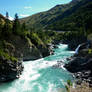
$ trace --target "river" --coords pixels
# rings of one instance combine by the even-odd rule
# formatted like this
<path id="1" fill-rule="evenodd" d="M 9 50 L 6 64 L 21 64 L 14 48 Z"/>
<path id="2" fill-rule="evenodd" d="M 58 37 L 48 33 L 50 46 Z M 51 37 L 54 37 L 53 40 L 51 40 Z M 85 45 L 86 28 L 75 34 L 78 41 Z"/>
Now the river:
<path id="1" fill-rule="evenodd" d="M 59 44 L 57 49 L 54 49 L 55 52 L 54 55 L 51 55 L 47 57 L 37 60 L 33 61 L 24 62 L 24 70 L 22 74 L 19 79 L 15 80 L 11 82 L 5 83 L 0 84 L 0 92 L 61 92 L 60 90 L 62 89 L 65 90 L 65 87 L 64 86 L 67 80 L 73 80 L 73 78 L 71 74 L 64 68 L 63 67 L 63 63 L 60 67 L 62 68 L 54 67 L 52 66 L 56 64 L 57 64 L 58 61 L 62 60 L 62 62 L 66 63 L 68 61 L 65 59 L 73 55 L 74 53 L 74 51 L 70 51 L 68 50 L 68 46 L 63 44 Z M 61 91 L 63 92 L 65 91 Z"/>

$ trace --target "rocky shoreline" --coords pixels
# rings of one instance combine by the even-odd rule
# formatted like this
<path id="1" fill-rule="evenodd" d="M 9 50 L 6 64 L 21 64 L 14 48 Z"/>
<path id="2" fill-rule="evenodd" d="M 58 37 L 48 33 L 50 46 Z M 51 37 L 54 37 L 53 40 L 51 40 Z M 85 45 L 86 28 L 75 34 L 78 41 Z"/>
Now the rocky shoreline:
<path id="1" fill-rule="evenodd" d="M 92 52 L 90 50 L 92 49 L 91 45 L 92 47 L 92 44 L 89 44 L 89 48 L 88 45 L 85 45 L 84 47 L 84 45 L 80 47 L 80 48 L 77 54 L 76 54 L 70 58 L 66 59 L 70 62 L 69 63 L 64 65 L 64 66 L 69 72 L 73 73 L 74 77 L 76 80 L 76 84 L 81 85 L 81 83 L 86 82 L 90 84 L 88 85 L 92 87 Z"/>
<path id="2" fill-rule="evenodd" d="M 89 70 L 87 71 L 83 71 L 75 73 L 74 74 L 75 80 L 76 78 L 75 83 L 78 85 L 82 85 L 80 84 L 84 82 L 89 83 L 89 86 L 92 87 L 92 78 L 91 71 Z"/>
<path id="3" fill-rule="evenodd" d="M 24 67 L 23 66 L 22 61 L 20 61 L 12 60 L 14 61 L 6 59 L 4 56 L 0 56 L 0 82 L 5 82 L 13 80 L 19 78 L 22 72 Z"/>

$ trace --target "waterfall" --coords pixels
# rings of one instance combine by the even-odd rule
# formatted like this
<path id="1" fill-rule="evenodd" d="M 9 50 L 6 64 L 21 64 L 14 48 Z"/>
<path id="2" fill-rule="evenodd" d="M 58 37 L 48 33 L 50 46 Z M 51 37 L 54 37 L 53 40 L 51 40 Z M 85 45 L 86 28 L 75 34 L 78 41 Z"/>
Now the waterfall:
<path id="1" fill-rule="evenodd" d="M 75 49 L 75 53 L 78 54 L 79 49 L 81 45 L 77 45 L 79 46 Z"/>

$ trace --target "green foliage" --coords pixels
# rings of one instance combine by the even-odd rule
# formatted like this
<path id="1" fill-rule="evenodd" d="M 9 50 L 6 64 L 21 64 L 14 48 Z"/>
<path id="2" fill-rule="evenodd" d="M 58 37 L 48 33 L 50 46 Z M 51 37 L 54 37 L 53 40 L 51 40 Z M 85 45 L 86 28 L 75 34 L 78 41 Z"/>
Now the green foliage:
<path id="1" fill-rule="evenodd" d="M 10 35 L 11 35 L 12 31 L 12 25 L 9 19 L 8 20 L 9 16 L 7 11 L 6 16 L 5 23 L 4 24 L 1 28 L 2 31 L 1 32 L 2 35 L 6 37 Z M 1 20 L 2 20 L 2 19 L 1 18 Z"/>
<path id="2" fill-rule="evenodd" d="M 56 37 L 57 40 L 62 40 L 65 44 L 67 42 L 68 43 L 74 41 L 78 43 L 76 43 L 77 45 L 84 41 L 86 41 L 87 38 L 86 38 L 85 34 L 81 31 L 78 32 L 78 31 L 73 32 L 75 31 L 71 31 L 69 32 L 59 33 Z"/>
<path id="3" fill-rule="evenodd" d="M 67 80 L 67 84 L 70 86 L 72 86 L 72 84 L 71 80 Z"/>
<path id="4" fill-rule="evenodd" d="M 72 87 L 72 83 L 71 80 L 67 80 L 67 85 L 66 83 L 65 87 L 67 91 L 67 92 L 71 92 L 70 89 Z"/>
<path id="5" fill-rule="evenodd" d="M 10 56 L 10 60 L 14 62 L 18 62 L 18 59 L 12 56 Z"/>
<path id="6" fill-rule="evenodd" d="M 12 44 L 8 43 L 4 40 L 0 41 L 0 56 L 4 57 L 5 59 L 10 60 L 13 62 L 17 62 L 19 60 L 13 56 L 10 56 L 5 50 L 5 48 L 7 48 L 6 44 L 7 45 L 12 46 Z"/>
<path id="7" fill-rule="evenodd" d="M 47 44 L 51 42 L 51 34 L 50 36 L 49 32 L 44 31 L 44 32 L 41 30 L 37 32 L 38 35 L 45 44 Z"/>
<path id="8" fill-rule="evenodd" d="M 70 90 L 68 86 L 66 85 L 65 87 L 67 91 L 68 92 L 70 92 Z"/>
<path id="9" fill-rule="evenodd" d="M 92 49 L 88 49 L 88 54 L 92 54 Z"/>
<path id="10" fill-rule="evenodd" d="M 9 14 L 8 16 L 8 13 L 6 13 L 6 19 L 3 21 L 5 21 L 4 26 L 3 24 L 0 28 L 1 31 L 0 31 L 2 35 L 1 34 L 0 38 L 2 38 L 2 40 L 8 40 L 10 36 L 11 38 L 11 35 L 16 35 L 21 37 L 25 39 L 28 38 L 29 40 L 29 37 L 31 41 L 35 46 L 44 45 L 49 43 L 53 40 L 51 40 L 55 33 L 53 32 L 42 31 L 40 28 L 38 32 L 38 29 L 37 31 L 33 28 L 32 27 L 29 31 L 27 28 L 25 23 L 21 24 L 20 23 L 19 18 L 18 20 L 18 16 L 19 15 L 15 14 L 15 18 L 13 22 L 11 22 L 8 18 Z"/>
<path id="11" fill-rule="evenodd" d="M 15 13 L 15 19 L 13 25 L 13 33 L 19 35 L 20 35 L 21 31 L 20 33 L 21 28 L 20 23 L 18 17 L 17 13 L 16 15 Z"/>
<path id="12" fill-rule="evenodd" d="M 29 32 L 31 33 L 27 36 L 31 39 L 31 42 L 36 46 L 38 46 L 44 43 L 42 41 L 38 36 L 37 33 L 33 32 Z"/>
<path id="13" fill-rule="evenodd" d="M 13 62 L 17 62 L 18 61 L 17 58 L 16 58 L 12 56 L 8 55 L 8 53 L 4 52 L 1 48 L 0 50 L 0 56 L 2 56 L 6 58 L 4 59 L 11 60 Z"/>
<path id="14" fill-rule="evenodd" d="M 88 35 L 87 38 L 88 40 L 92 41 L 92 33 Z"/>

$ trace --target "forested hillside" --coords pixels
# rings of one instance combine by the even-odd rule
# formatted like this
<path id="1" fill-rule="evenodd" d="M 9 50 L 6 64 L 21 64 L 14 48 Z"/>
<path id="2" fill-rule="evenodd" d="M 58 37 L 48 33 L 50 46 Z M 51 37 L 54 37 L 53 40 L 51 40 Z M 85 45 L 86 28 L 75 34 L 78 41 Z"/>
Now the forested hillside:
<path id="1" fill-rule="evenodd" d="M 92 28 L 91 24 L 92 22 L 92 0 L 72 0 L 70 3 L 62 5 L 58 5 L 51 9 L 45 12 L 43 12 L 30 16 L 26 18 L 24 18 L 20 20 L 22 24 L 24 22 L 25 22 L 28 28 L 31 29 L 31 28 L 40 29 L 40 28 L 42 29 L 49 30 L 64 31 L 79 31 L 83 30 L 88 32 L 86 33 L 90 33 L 90 32 Z"/>
<path id="2" fill-rule="evenodd" d="M 72 0 L 70 3 L 66 4 L 57 5 L 51 9 L 45 12 L 41 12 L 28 17 L 20 19 L 20 20 L 23 24 L 24 21 L 26 23 L 28 28 L 32 28 L 33 27 L 37 29 L 42 28 L 44 28 L 50 24 L 51 24 L 56 21 L 59 20 L 59 17 L 62 16 L 63 13 L 71 8 L 81 1 L 82 0 Z"/>
<path id="3" fill-rule="evenodd" d="M 90 0 L 82 0 L 81 2 L 76 5 L 72 8 L 63 13 L 63 14 L 59 20 L 48 26 L 48 29 L 55 30 L 60 30 L 63 31 L 61 30 L 66 31 L 79 31 L 83 30 L 89 33 L 91 32 L 92 26 L 91 27 L 92 21 L 92 1 Z M 64 19 L 63 17 L 64 15 Z"/>
<path id="4" fill-rule="evenodd" d="M 6 16 L 7 17 L 2 17 L 4 16 L 0 15 L 0 82 L 12 80 L 18 78 L 19 78 L 20 75 L 23 70 L 23 66 L 22 63 L 23 59 L 25 61 L 29 60 L 33 60 L 41 58 L 47 56 L 51 54 L 51 53 L 50 49 L 51 50 L 48 46 L 48 44 L 52 41 L 48 34 L 42 31 L 43 32 L 39 31 L 41 32 L 36 32 L 35 30 L 31 30 L 29 31 L 26 27 L 25 23 L 21 24 L 20 23 L 18 17 L 17 13 L 16 15 L 15 13 L 15 19 L 12 21 L 9 20 L 9 16 L 7 11 Z"/>

